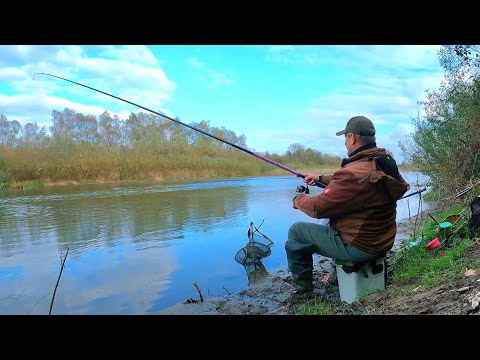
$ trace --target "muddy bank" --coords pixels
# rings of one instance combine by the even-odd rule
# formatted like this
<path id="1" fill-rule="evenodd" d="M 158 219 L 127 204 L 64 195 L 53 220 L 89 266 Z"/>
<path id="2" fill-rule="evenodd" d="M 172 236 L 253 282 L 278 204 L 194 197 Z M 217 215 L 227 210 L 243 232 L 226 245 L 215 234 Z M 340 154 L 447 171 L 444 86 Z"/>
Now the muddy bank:
<path id="1" fill-rule="evenodd" d="M 395 315 L 419 315 L 424 314 L 447 315 L 466 315 L 478 313 L 479 309 L 480 295 L 480 269 L 465 269 L 463 276 L 459 279 L 451 281 L 447 280 L 443 283 L 427 290 L 423 289 L 421 285 L 409 287 L 403 287 L 390 285 L 383 291 L 371 294 L 360 300 L 342 308 L 337 308 L 335 314 L 351 314 L 355 315 L 364 314 Z M 475 243 L 465 254 L 466 258 L 478 261 L 480 258 L 480 239 L 476 239 Z"/>
<path id="2" fill-rule="evenodd" d="M 284 269 L 277 272 L 265 275 L 258 273 L 254 281 L 247 288 L 236 293 L 218 297 L 204 298 L 202 303 L 199 297 L 187 299 L 181 303 L 156 313 L 160 315 L 291 315 L 296 313 L 298 305 L 291 303 L 290 298 L 294 291 L 294 287 L 290 283 L 290 275 L 288 269 Z M 337 281 L 331 259 L 314 256 L 314 281 L 315 293 L 323 299 L 328 300 L 336 304 L 341 304 Z M 394 246 L 387 259 L 397 251 L 404 240 L 408 239 L 413 233 L 418 231 L 428 212 L 432 211 L 432 206 L 428 210 L 424 210 L 418 217 L 414 216 L 397 224 L 397 234 Z M 353 308 L 349 311 L 355 313 Z"/>

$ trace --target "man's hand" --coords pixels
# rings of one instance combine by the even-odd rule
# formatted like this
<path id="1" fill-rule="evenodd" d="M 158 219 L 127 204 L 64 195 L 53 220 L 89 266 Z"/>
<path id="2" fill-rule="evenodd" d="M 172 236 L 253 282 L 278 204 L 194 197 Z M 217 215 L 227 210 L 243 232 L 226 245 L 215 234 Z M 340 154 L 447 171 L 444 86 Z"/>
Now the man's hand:
<path id="1" fill-rule="evenodd" d="M 317 217 L 315 211 L 305 209 L 296 207 L 295 202 L 296 198 L 301 195 L 305 195 L 301 193 L 301 194 L 296 194 L 292 200 L 293 203 L 292 206 L 295 209 L 297 209 L 303 212 L 309 216 L 313 218 Z M 307 196 L 306 194 L 305 196 Z"/>
<path id="2" fill-rule="evenodd" d="M 294 209 L 299 209 L 295 206 L 295 202 L 296 198 L 301 194 L 297 194 L 293 197 L 292 201 L 293 203 L 292 205 Z"/>
<path id="3" fill-rule="evenodd" d="M 314 186 L 316 181 L 319 181 L 320 176 L 315 174 L 314 174 L 309 173 L 305 174 L 304 182 L 308 184 Z"/>

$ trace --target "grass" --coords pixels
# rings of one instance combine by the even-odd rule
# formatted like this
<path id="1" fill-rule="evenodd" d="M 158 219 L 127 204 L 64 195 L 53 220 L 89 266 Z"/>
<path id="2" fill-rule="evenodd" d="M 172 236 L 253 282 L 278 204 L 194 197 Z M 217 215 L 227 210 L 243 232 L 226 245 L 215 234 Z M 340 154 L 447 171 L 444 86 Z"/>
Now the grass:
<path id="1" fill-rule="evenodd" d="M 311 300 L 310 300 L 299 306 L 298 313 L 300 315 L 333 315 L 335 307 L 332 303 L 316 298 Z"/>
<path id="2" fill-rule="evenodd" d="M 429 288 L 447 280 L 452 280 L 462 273 L 466 267 L 471 265 L 467 260 L 463 258 L 463 254 L 468 247 L 474 243 L 469 239 L 464 239 L 457 246 L 448 249 L 443 252 L 437 251 L 432 251 L 422 247 L 417 251 L 405 256 L 396 270 L 394 270 L 394 275 L 392 283 L 401 285 L 413 283 L 422 285 L 425 288 Z"/>
<path id="3" fill-rule="evenodd" d="M 467 266 L 473 266 L 472 262 L 464 258 L 463 255 L 468 248 L 473 244 L 472 240 L 467 236 L 460 238 L 461 231 L 451 239 L 452 242 L 456 241 L 454 246 L 447 248 L 443 247 L 439 247 L 433 250 L 427 249 L 426 244 L 435 237 L 442 239 L 442 234 L 438 232 L 438 226 L 432 219 L 425 224 L 423 231 L 423 238 L 418 245 L 408 248 L 408 244 L 415 240 L 412 238 L 406 241 L 406 247 L 394 265 L 392 283 L 398 285 L 404 285 L 413 284 L 420 285 L 425 289 L 436 285 L 447 280 L 451 280 L 459 276 Z M 462 210 L 463 206 L 457 205 L 446 210 L 436 215 L 436 219 L 440 221 L 449 215 L 457 214 Z"/>
<path id="4" fill-rule="evenodd" d="M 373 288 L 368 288 L 359 292 L 357 299 L 360 300 L 369 295 L 381 290 Z"/>
<path id="5" fill-rule="evenodd" d="M 72 181 L 82 182 L 87 181 L 131 181 L 157 179 L 196 179 L 228 177 L 257 176 L 288 175 L 287 171 L 254 157 L 232 149 L 226 150 L 213 146 L 200 150 L 193 146 L 173 146 L 163 149 L 121 148 L 110 148 L 85 144 L 71 144 L 67 151 L 56 151 L 49 147 L 39 149 L 35 152 L 19 149 L 15 151 L 11 149 L 3 149 L 3 164 L 0 170 L 0 187 L 6 189 L 13 187 L 6 185 L 13 182 L 25 184 L 27 181 L 49 183 Z M 302 172 L 309 167 L 297 161 L 288 162 L 282 162 L 282 164 Z M 326 165 L 307 172 L 329 173 L 333 172 L 332 167 Z"/>
<path id="6" fill-rule="evenodd" d="M 31 180 L 33 181 L 16 182 L 18 181 L 6 182 L 0 182 L 0 190 L 14 190 L 23 189 L 36 188 L 43 187 L 44 185 L 43 181 L 37 180 Z"/>
<path id="7" fill-rule="evenodd" d="M 440 247 L 430 251 L 425 245 L 433 238 L 439 236 L 437 223 L 432 220 L 426 221 L 422 230 L 423 238 L 417 245 L 409 248 L 408 244 L 415 241 L 413 237 L 405 241 L 403 250 L 398 252 L 393 260 L 393 272 L 392 285 L 396 285 L 396 290 L 393 296 L 398 297 L 414 294 L 419 291 L 424 291 L 439 284 L 463 277 L 466 268 L 480 268 L 480 261 L 467 259 L 465 255 L 467 249 L 473 245 L 473 241 L 469 237 L 466 231 L 458 231 L 456 238 L 451 247 Z M 335 304 L 317 299 L 301 304 L 298 311 L 299 315 L 330 315 L 342 310 Z M 462 205 L 456 205 L 433 216 L 440 222 L 448 216 L 460 213 L 466 207 Z M 366 289 L 359 294 L 359 300 L 379 290 L 373 289 Z M 375 314 L 375 308 L 366 307 L 363 311 L 363 315 Z M 466 230 L 466 224 L 459 221 L 458 225 Z M 463 233 L 463 237 L 458 236 Z"/>

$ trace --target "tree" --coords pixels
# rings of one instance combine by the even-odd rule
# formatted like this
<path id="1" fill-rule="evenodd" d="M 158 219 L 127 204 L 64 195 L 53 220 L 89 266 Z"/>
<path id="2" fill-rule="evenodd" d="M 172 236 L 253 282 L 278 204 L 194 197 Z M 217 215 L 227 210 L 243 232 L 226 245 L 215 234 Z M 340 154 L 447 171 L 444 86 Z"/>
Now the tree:
<path id="1" fill-rule="evenodd" d="M 6 116 L 2 114 L 0 117 L 0 144 L 5 145 L 12 148 L 18 145 L 19 141 L 19 135 L 21 132 L 22 127 L 20 123 L 16 120 L 9 121 Z"/>
<path id="2" fill-rule="evenodd" d="M 36 148 L 40 147 L 48 138 L 45 127 L 40 128 L 37 123 L 27 123 L 23 128 L 22 145 L 27 147 Z"/>
<path id="3" fill-rule="evenodd" d="M 473 71 L 477 73 L 480 67 L 480 46 L 476 45 L 446 45 L 441 47 L 439 51 L 438 51 L 440 63 L 447 73 L 451 74 L 462 69 L 468 68 Z"/>
<path id="4" fill-rule="evenodd" d="M 440 61 L 446 72 L 444 80 L 437 91 L 427 92 L 427 99 L 420 103 L 424 108 L 425 116 L 414 118 L 415 131 L 411 140 L 399 144 L 406 158 L 420 170 L 431 178 L 434 189 L 447 193 L 455 192 L 480 175 L 480 99 L 479 63 L 478 46 L 467 46 L 443 46 L 439 52 Z"/>

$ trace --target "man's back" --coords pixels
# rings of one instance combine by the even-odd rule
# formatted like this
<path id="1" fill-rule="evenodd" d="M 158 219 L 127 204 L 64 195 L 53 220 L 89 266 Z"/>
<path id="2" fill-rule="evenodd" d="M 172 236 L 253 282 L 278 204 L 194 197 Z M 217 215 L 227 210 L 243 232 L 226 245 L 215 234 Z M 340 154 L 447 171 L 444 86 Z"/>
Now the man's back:
<path id="1" fill-rule="evenodd" d="M 386 175 L 376 164 L 375 158 L 387 155 L 384 148 L 372 148 L 360 152 L 351 157 L 344 160 L 342 164 L 342 168 L 335 172 L 333 176 L 327 179 L 328 185 L 321 196 L 298 199 L 299 206 L 312 208 L 315 212 L 317 218 L 330 218 L 330 225 L 341 233 L 343 241 L 363 251 L 370 253 L 383 253 L 389 250 L 393 245 L 396 233 L 396 200 L 406 192 L 406 182 L 400 182 L 391 176 Z"/>

